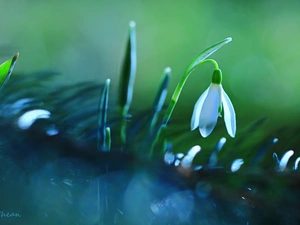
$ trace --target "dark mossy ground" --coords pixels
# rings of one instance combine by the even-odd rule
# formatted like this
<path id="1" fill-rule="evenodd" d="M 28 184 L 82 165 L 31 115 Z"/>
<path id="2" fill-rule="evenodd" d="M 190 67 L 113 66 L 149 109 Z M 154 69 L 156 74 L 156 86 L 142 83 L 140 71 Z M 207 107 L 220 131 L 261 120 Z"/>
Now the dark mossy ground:
<path id="1" fill-rule="evenodd" d="M 201 144 L 202 150 L 194 158 L 194 165 L 202 165 L 202 169 L 196 170 L 191 167 L 168 165 L 164 162 L 164 154 L 156 154 L 148 159 L 148 154 L 151 147 L 147 141 L 147 113 L 134 109 L 128 124 L 128 136 L 127 144 L 121 147 L 119 136 L 119 119 L 116 108 L 112 103 L 109 107 L 109 116 L 108 123 L 112 130 L 112 147 L 110 152 L 97 151 L 97 123 L 99 96 L 103 87 L 101 84 L 89 83 L 55 87 L 51 87 L 51 78 L 53 73 L 44 72 L 30 75 L 14 75 L 1 94 L 0 116 L 1 140 L 0 160 L 0 223 L 4 225 L 9 224 L 77 224 L 91 225 L 156 224 L 160 225 L 175 224 L 197 224 L 201 225 L 238 224 L 299 224 L 300 219 L 299 215 L 300 181 L 299 172 L 293 170 L 296 152 L 283 172 L 279 172 L 272 155 L 275 151 L 279 157 L 291 147 L 298 144 L 299 130 L 292 127 L 286 127 L 269 134 L 261 133 L 260 129 L 268 122 L 264 119 L 249 123 L 249 127 L 239 133 L 236 139 L 228 139 L 218 154 L 218 160 L 213 163 L 209 160 L 221 136 L 210 142 L 200 138 L 198 133 L 187 132 L 186 125 L 175 119 L 171 123 L 167 139 L 173 142 L 168 151 L 185 153 L 195 144 Z M 30 110 L 39 108 L 52 112 L 50 118 L 37 120 L 29 129 L 23 130 L 18 127 L 18 120 L 21 115 Z M 233 160 L 241 158 L 245 161 L 240 170 L 233 173 L 230 168 Z M 224 125 L 221 121 L 216 129 L 218 135 Z M 279 139 L 278 144 L 271 143 L 275 136 Z M 57 130 L 55 135 L 48 130 Z"/>

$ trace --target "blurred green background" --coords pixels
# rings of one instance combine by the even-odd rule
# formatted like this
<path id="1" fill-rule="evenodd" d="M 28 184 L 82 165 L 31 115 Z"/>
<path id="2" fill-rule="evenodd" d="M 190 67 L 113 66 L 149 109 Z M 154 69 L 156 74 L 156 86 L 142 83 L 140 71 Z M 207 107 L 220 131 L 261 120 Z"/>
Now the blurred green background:
<path id="1" fill-rule="evenodd" d="M 65 83 L 74 83 L 87 80 L 104 82 L 107 77 L 112 79 L 111 93 L 117 93 L 119 69 L 124 50 L 129 20 L 135 20 L 137 25 L 138 66 L 133 103 L 133 108 L 144 109 L 151 105 L 164 68 L 170 65 L 173 73 L 170 86 L 169 98 L 190 60 L 201 51 L 210 45 L 227 37 L 232 37 L 233 41 L 211 56 L 217 61 L 224 74 L 223 86 L 234 104 L 237 115 L 237 127 L 238 133 L 252 122 L 266 115 L 270 120 L 265 128 L 267 132 L 283 125 L 299 125 L 300 102 L 298 98 L 300 81 L 299 71 L 300 47 L 300 28 L 299 1 L 260 0 L 262 1 L 214 0 L 209 1 L 201 0 L 184 1 L 108 0 L 87 0 L 83 1 L 59 0 L 0 0 L 0 58 L 1 62 L 20 51 L 20 57 L 14 72 L 34 72 L 42 70 L 52 69 L 63 73 L 56 82 Z M 183 119 L 188 127 L 194 104 L 210 83 L 213 66 L 208 64 L 197 69 L 187 82 L 174 113 L 174 118 Z"/>

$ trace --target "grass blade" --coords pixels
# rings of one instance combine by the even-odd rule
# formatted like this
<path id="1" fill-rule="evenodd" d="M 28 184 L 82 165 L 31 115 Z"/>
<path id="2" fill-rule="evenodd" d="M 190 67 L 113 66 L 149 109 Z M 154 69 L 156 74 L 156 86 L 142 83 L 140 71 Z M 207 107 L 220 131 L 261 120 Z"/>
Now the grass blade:
<path id="1" fill-rule="evenodd" d="M 105 139 L 105 147 L 106 151 L 110 151 L 111 147 L 111 132 L 110 127 L 106 127 L 105 132 L 106 132 Z"/>
<path id="2" fill-rule="evenodd" d="M 136 26 L 134 21 L 129 22 L 129 36 L 127 42 L 126 50 L 121 72 L 120 82 L 119 99 L 119 104 L 120 112 L 123 118 L 121 123 L 120 134 L 122 143 L 125 144 L 126 142 L 126 134 L 127 120 L 126 122 L 128 111 L 130 107 L 132 99 L 134 82 L 136 73 L 137 62 L 136 49 L 136 33 L 135 28 Z"/>
<path id="3" fill-rule="evenodd" d="M 106 138 L 107 131 L 106 128 L 107 111 L 108 105 L 108 99 L 109 91 L 110 79 L 107 79 L 102 93 L 100 102 L 99 107 L 98 126 L 98 151 L 108 151 L 106 143 L 107 143 Z"/>
<path id="4" fill-rule="evenodd" d="M 14 67 L 15 63 L 19 56 L 19 53 L 17 53 L 13 58 L 8 60 L 0 65 L 0 91 L 3 88 L 9 79 Z"/>
<path id="5" fill-rule="evenodd" d="M 133 92 L 133 88 L 136 72 L 137 61 L 136 50 L 136 39 L 135 22 L 131 21 L 129 25 L 129 36 L 127 42 L 126 50 L 121 72 L 120 82 L 119 103 L 121 113 L 124 117 L 127 114 L 131 104 Z"/>
<path id="6" fill-rule="evenodd" d="M 161 111 L 164 104 L 168 89 L 171 73 L 171 68 L 168 67 L 164 69 L 162 81 L 159 88 L 155 99 L 153 105 L 152 110 L 153 108 L 153 115 L 150 126 L 150 133 L 153 133 L 153 131 L 155 127 L 160 110 Z"/>

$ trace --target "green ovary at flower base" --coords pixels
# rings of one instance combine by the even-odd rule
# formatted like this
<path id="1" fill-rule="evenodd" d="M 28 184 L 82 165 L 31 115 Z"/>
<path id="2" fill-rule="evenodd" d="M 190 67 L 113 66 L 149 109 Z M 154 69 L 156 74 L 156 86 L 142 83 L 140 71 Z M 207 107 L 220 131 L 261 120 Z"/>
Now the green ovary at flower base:
<path id="1" fill-rule="evenodd" d="M 213 130 L 217 122 L 218 117 L 221 116 L 222 108 L 224 111 L 224 117 L 226 128 L 228 132 L 231 137 L 235 137 L 236 129 L 236 117 L 234 109 L 232 104 L 228 96 L 223 89 L 222 84 L 222 74 L 221 70 L 217 68 L 214 71 L 212 79 L 212 82 L 207 90 L 202 94 L 198 100 L 195 105 L 191 121 L 191 130 L 195 130 L 198 126 L 200 132 L 203 137 L 209 136 Z"/>

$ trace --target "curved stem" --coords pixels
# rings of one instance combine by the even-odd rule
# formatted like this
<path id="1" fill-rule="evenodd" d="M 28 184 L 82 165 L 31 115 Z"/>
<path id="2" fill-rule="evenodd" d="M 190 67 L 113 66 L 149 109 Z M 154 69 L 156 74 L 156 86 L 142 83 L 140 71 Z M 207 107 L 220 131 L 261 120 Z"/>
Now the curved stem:
<path id="1" fill-rule="evenodd" d="M 218 65 L 216 61 L 212 59 L 206 59 L 201 62 L 191 70 L 189 72 L 189 67 L 184 74 L 178 84 L 172 96 L 171 101 L 168 107 L 164 117 L 161 124 L 166 126 L 169 121 L 176 104 L 177 104 L 178 100 L 184 85 L 189 76 L 192 72 L 194 70 L 202 64 L 209 62 L 213 63 L 215 67 L 215 69 L 219 69 Z"/>
<path id="2" fill-rule="evenodd" d="M 215 69 L 219 69 L 218 65 L 216 61 L 212 59 L 206 59 L 199 63 L 193 67 L 192 68 L 188 67 L 185 72 L 178 84 L 172 96 L 171 101 L 168 107 L 164 117 L 162 121 L 162 123 L 157 132 L 155 138 L 151 147 L 150 154 L 148 155 L 152 156 L 157 145 L 161 144 L 163 142 L 162 133 L 165 135 L 167 124 L 169 121 L 176 104 L 177 103 L 182 90 L 185 83 L 192 71 L 202 64 L 209 62 L 213 63 L 215 67 Z"/>
<path id="3" fill-rule="evenodd" d="M 218 65 L 215 61 L 211 59 L 207 59 L 208 57 L 219 49 L 226 44 L 232 41 L 232 37 L 231 39 L 230 37 L 218 42 L 207 48 L 196 56 L 190 63 L 186 69 L 174 92 L 169 105 L 165 114 L 162 122 L 156 134 L 154 142 L 152 144 L 151 149 L 149 154 L 150 158 L 154 151 L 157 147 L 155 146 L 160 143 L 165 137 L 162 137 L 164 132 L 167 125 L 177 102 L 183 87 L 188 77 L 192 72 L 195 69 L 200 65 L 207 62 L 212 62 L 215 66 L 216 70 L 219 70 Z"/>
<path id="4" fill-rule="evenodd" d="M 207 59 L 203 61 L 198 65 L 200 65 L 206 62 L 210 62 L 214 64 L 215 68 L 215 69 L 219 69 L 219 67 L 216 61 L 212 59 Z"/>

